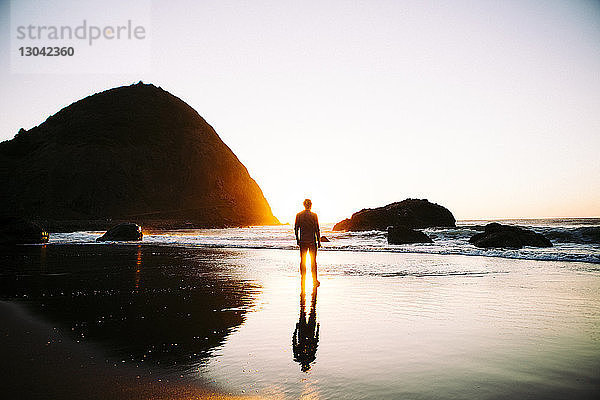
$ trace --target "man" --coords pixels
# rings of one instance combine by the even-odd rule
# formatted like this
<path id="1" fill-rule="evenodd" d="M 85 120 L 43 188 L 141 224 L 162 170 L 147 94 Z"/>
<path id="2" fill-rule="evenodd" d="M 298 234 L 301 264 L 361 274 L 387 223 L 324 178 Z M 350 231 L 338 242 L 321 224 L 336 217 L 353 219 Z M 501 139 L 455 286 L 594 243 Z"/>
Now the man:
<path id="1" fill-rule="evenodd" d="M 317 247 L 321 247 L 320 237 L 320 233 L 317 215 L 310 211 L 312 204 L 311 199 L 305 199 L 303 203 L 305 210 L 297 214 L 294 228 L 296 240 L 300 248 L 300 270 L 303 284 L 305 279 L 306 269 L 306 253 L 309 252 L 311 259 L 311 268 L 314 286 L 317 287 L 321 284 L 317 279 L 317 265 L 316 261 Z M 300 230 L 300 236 L 298 233 Z"/>

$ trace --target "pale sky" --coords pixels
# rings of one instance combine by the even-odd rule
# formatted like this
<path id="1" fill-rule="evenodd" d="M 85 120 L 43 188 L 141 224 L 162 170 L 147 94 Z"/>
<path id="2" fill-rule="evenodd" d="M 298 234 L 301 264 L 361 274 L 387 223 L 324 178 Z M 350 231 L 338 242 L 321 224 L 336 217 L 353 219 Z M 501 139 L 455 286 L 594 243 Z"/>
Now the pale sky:
<path id="1" fill-rule="evenodd" d="M 288 223 L 301 208 L 302 199 L 310 197 L 322 222 L 336 222 L 365 207 L 380 206 L 409 197 L 425 198 L 448 207 L 458 219 L 538 217 L 600 217 L 600 2 L 592 1 L 229 1 L 151 1 L 149 35 L 151 58 L 149 67 L 125 74 L 99 74 L 79 73 L 23 74 L 11 72 L 10 59 L 18 51 L 11 43 L 10 2 L 0 2 L 2 60 L 0 66 L 0 140 L 11 139 L 20 127 L 32 128 L 63 107 L 94 92 L 142 81 L 162 87 L 194 107 L 214 128 L 258 182 L 277 217 Z M 105 2 L 89 2 L 90 20 L 106 7 Z M 62 1 L 56 12 L 69 19 L 69 1 Z M 120 56 L 110 60 L 118 65 L 129 62 Z M 35 18 L 51 18 L 41 11 Z"/>

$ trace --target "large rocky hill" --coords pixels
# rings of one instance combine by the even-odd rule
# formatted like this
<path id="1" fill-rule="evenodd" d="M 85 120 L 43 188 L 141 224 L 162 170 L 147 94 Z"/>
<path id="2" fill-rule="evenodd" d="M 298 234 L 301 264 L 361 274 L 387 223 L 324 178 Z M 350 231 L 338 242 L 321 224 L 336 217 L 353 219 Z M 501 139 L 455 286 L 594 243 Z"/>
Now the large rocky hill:
<path id="1" fill-rule="evenodd" d="M 70 105 L 28 131 L 22 130 L 11 140 L 0 143 L 0 206 L 4 215 L 16 215 L 45 222 L 51 226 L 71 225 L 75 228 L 84 227 L 91 221 L 111 223 L 125 220 L 157 225 L 211 227 L 257 225 L 278 223 L 258 184 L 252 179 L 244 166 L 205 120 L 185 102 L 158 87 L 141 83 L 120 87 L 92 95 Z"/>

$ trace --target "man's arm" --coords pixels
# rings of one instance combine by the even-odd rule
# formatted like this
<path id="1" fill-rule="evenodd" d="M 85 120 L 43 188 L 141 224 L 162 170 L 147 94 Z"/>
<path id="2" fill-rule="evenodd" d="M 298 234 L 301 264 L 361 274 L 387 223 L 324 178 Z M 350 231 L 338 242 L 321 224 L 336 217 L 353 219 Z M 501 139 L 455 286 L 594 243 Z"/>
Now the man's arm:
<path id="1" fill-rule="evenodd" d="M 295 236 L 297 244 L 299 244 L 299 238 L 298 234 L 299 228 L 298 223 L 299 215 L 297 214 L 295 222 L 294 227 Z"/>
<path id="2" fill-rule="evenodd" d="M 321 247 L 320 232 L 319 224 L 317 215 L 315 213 L 315 220 L 316 228 L 315 232 L 318 245 L 318 247 Z"/>

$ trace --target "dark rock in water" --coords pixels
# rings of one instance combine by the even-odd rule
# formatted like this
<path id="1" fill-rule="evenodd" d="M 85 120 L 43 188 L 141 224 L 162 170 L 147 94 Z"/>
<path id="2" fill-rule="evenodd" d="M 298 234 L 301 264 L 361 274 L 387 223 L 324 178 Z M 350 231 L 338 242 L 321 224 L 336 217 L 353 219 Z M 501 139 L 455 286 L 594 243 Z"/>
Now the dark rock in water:
<path id="1" fill-rule="evenodd" d="M 48 232 L 36 223 L 19 218 L 14 218 L 6 217 L 0 219 L 0 244 L 35 244 L 48 242 L 49 236 Z"/>
<path id="2" fill-rule="evenodd" d="M 330 240 L 325 236 L 321 236 L 320 239 L 321 242 L 330 242 Z"/>
<path id="3" fill-rule="evenodd" d="M 455 227 L 456 220 L 450 211 L 444 207 L 424 199 L 407 199 L 400 202 L 393 203 L 385 206 L 373 209 L 365 209 L 353 214 L 351 218 L 339 222 L 334 226 L 333 230 L 357 231 L 374 230 L 384 231 L 390 226 L 405 226 L 411 228 L 444 227 Z"/>
<path id="4" fill-rule="evenodd" d="M 409 228 L 405 226 L 399 226 L 395 227 L 388 227 L 387 232 L 388 244 L 399 244 L 422 243 L 433 243 L 432 239 L 428 237 L 425 233 Z"/>
<path id="5" fill-rule="evenodd" d="M 544 247 L 552 247 L 552 243 L 544 236 L 531 230 L 526 229 L 514 226 L 504 225 L 497 223 L 491 223 L 485 226 L 485 232 L 473 235 L 468 241 L 478 247 L 487 248 L 493 247 L 522 248 L 523 246 Z"/>
<path id="6" fill-rule="evenodd" d="M 95 240 L 98 241 L 135 241 L 142 240 L 143 235 L 141 226 L 134 223 L 122 223 L 111 228 L 103 235 Z"/>
<path id="7" fill-rule="evenodd" d="M 37 127 L 21 131 L 11 140 L 0 143 L 0 207 L 8 215 L 20 215 L 32 220 L 42 220 L 59 225 L 61 221 L 87 221 L 92 220 L 133 221 L 143 224 L 159 221 L 189 221 L 196 227 L 216 227 L 279 224 L 257 183 L 252 179 L 244 166 L 213 129 L 194 109 L 180 99 L 155 86 L 142 83 L 108 90 L 80 100 L 59 111 Z"/>
<path id="8" fill-rule="evenodd" d="M 137 241 L 142 240 L 143 236 L 142 232 L 142 228 L 138 224 L 132 223 L 122 223 L 112 227 L 105 232 L 105 234 L 95 240 L 98 241 Z"/>

